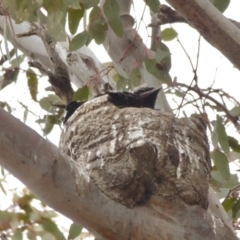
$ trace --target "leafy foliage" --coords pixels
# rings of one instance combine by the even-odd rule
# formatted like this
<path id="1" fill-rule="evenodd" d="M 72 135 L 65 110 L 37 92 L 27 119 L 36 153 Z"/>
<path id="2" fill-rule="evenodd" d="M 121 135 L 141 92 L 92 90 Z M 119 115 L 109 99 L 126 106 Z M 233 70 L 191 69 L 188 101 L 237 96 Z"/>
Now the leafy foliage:
<path id="1" fill-rule="evenodd" d="M 104 42 L 106 36 L 106 32 L 108 28 L 107 24 L 105 20 L 102 15 L 101 11 L 99 7 L 94 7 L 91 12 L 90 14 L 89 25 L 89 31 L 93 38 L 97 44 L 100 44 Z"/>
<path id="2" fill-rule="evenodd" d="M 228 7 L 230 3 L 230 0 L 211 0 L 211 1 L 216 8 L 221 12 L 223 13 Z"/>
<path id="3" fill-rule="evenodd" d="M 161 37 L 163 41 L 170 41 L 177 37 L 178 34 L 177 33 L 173 28 L 165 28 L 161 33 Z"/>
<path id="4" fill-rule="evenodd" d="M 70 44 L 69 49 L 71 51 L 75 51 L 77 50 L 87 43 L 88 38 L 88 34 L 87 31 L 83 31 L 83 32 L 76 35 L 72 40 Z"/>
<path id="5" fill-rule="evenodd" d="M 74 101 L 83 101 L 88 100 L 89 94 L 89 90 L 87 86 L 83 86 L 85 87 L 80 88 L 74 93 L 73 98 Z"/>
<path id="6" fill-rule="evenodd" d="M 158 10 L 160 6 L 160 1 L 156 0 L 144 0 L 144 2 L 148 5 L 152 12 L 153 11 L 154 13 L 158 12 Z"/>
<path id="7" fill-rule="evenodd" d="M 68 11 L 68 26 L 71 33 L 71 34 L 75 34 L 78 28 L 80 21 L 84 14 L 84 10 L 85 11 L 83 7 L 82 7 L 79 9 L 69 8 Z"/>
<path id="8" fill-rule="evenodd" d="M 104 4 L 104 13 L 107 18 L 109 24 L 114 32 L 118 37 L 122 37 L 123 33 L 123 30 L 121 21 L 119 15 L 119 8 L 117 2 L 114 0 L 106 0 Z"/>

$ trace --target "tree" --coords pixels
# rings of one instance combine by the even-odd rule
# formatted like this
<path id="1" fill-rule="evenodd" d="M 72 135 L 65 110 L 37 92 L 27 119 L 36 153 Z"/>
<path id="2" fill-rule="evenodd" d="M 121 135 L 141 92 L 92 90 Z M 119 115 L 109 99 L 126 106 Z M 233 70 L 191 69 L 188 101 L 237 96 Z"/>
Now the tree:
<path id="1" fill-rule="evenodd" d="M 161 149 L 167 153 L 175 153 L 167 161 L 175 161 L 182 149 L 192 148 L 183 161 L 187 163 L 191 154 L 195 160 L 194 150 L 197 144 L 201 146 L 196 152 L 203 155 L 201 167 L 181 190 L 183 182 L 175 189 L 181 195 L 175 200 L 170 201 L 161 192 L 168 193 L 156 180 L 148 162 L 141 168 L 142 162 L 138 161 L 139 153 L 147 159 L 156 159 L 155 146 L 149 143 L 153 132 L 146 133 L 144 143 L 135 146 L 124 145 L 125 151 L 130 146 L 130 150 L 122 153 L 134 163 L 134 168 L 140 177 L 136 178 L 134 185 L 125 184 L 123 190 L 115 187 L 109 192 L 108 176 L 115 172 L 122 173 L 117 171 L 118 166 L 110 165 L 108 172 L 91 163 L 83 166 L 81 161 L 72 161 L 88 154 L 73 147 L 74 152 L 70 153 L 66 143 L 71 143 L 74 147 L 78 138 L 61 139 L 61 150 L 73 158 L 62 155 L 58 149 L 5 111 L 1 110 L 0 137 L 1 141 L 0 160 L 1 165 L 18 178 L 42 201 L 88 229 L 97 237 L 104 239 L 124 239 L 128 238 L 139 239 L 169 239 L 202 239 L 203 230 L 206 233 L 205 239 L 235 239 L 236 237 L 227 215 L 212 189 L 208 189 L 209 167 L 206 163 L 209 159 L 206 136 L 204 130 L 206 124 L 211 132 L 214 150 L 210 153 L 214 163 L 212 174 L 215 187 L 238 186 L 237 175 L 230 175 L 229 162 L 239 151 L 239 145 L 236 139 L 227 135 L 225 128 L 228 121 L 238 129 L 239 102 L 223 91 L 217 91 L 212 88 L 200 89 L 197 76 L 197 66 L 193 66 L 194 76 L 191 86 L 171 79 L 169 72 L 171 65 L 170 50 L 161 40 L 176 37 L 176 32 L 171 28 L 161 32 L 162 39 L 159 39 L 159 24 L 178 21 L 187 22 L 201 33 L 204 38 L 217 48 L 238 68 L 238 36 L 239 28 L 219 12 L 227 8 L 227 0 L 224 6 L 215 1 L 215 6 L 205 0 L 186 1 L 182 2 L 171 0 L 166 1 L 178 11 L 176 12 L 163 5 L 159 7 L 159 1 L 145 1 L 152 12 L 152 44 L 150 50 L 145 46 L 133 25 L 135 21 L 130 14 L 131 1 L 115 1 L 111 0 L 101 1 L 98 7 L 98 1 L 56 1 L 52 2 L 6 1 L 1 4 L 1 33 L 15 47 L 2 56 L 2 63 L 15 58 L 11 63 L 11 68 L 4 69 L 2 88 L 9 84 L 9 80 L 17 81 L 20 61 L 26 56 L 30 59 L 29 67 L 26 71 L 31 97 L 48 113 L 37 121 L 44 125 L 43 134 L 49 134 L 54 126 L 61 123 L 63 112 L 62 106 L 72 100 L 86 100 L 91 96 L 110 89 L 126 90 L 133 89 L 143 84 L 154 87 L 164 84 L 170 89 L 175 89 L 174 93 L 183 96 L 179 108 L 183 108 L 188 104 L 195 106 L 197 111 L 203 113 L 202 117 L 183 118 L 178 121 L 173 115 L 163 90 L 157 100 L 158 107 L 167 113 L 157 113 L 160 119 L 168 119 L 163 122 L 164 129 L 176 128 L 180 138 L 184 138 L 183 131 L 187 132 L 188 138 L 182 140 L 183 146 L 174 146 L 170 149 Z M 76 114 L 89 114 L 85 124 L 93 127 L 90 132 L 95 133 L 102 127 L 107 127 L 107 120 L 112 118 L 113 114 L 129 114 L 127 109 L 120 112 L 109 105 L 110 113 L 106 112 L 106 122 L 100 119 L 98 123 L 88 120 L 97 118 L 101 112 L 88 111 L 97 102 L 93 100 Z M 99 44 L 103 44 L 113 62 L 104 68 L 94 54 L 84 45 L 93 40 Z M 130 116 L 129 125 L 122 124 L 118 129 L 128 132 L 131 126 L 146 115 L 153 119 L 148 127 L 152 129 L 152 123 L 158 130 L 162 128 L 154 121 L 157 112 L 147 109 L 135 109 L 135 118 Z M 38 101 L 37 96 L 38 70 L 48 76 L 51 86 L 50 90 L 56 92 Z M 238 216 L 239 204 L 237 188 L 233 188 L 222 203 L 226 210 L 231 210 L 234 219 Z M 33 211 L 29 203 L 34 197 L 30 194 L 25 194 L 17 204 L 24 210 L 24 228 L 18 228 L 17 234 L 25 229 L 26 224 L 34 223 L 28 216 Z M 65 239 L 51 219 L 42 217 L 35 222 L 59 239 Z M 207 105 L 213 110 L 219 110 L 223 113 L 212 123 L 214 130 L 207 119 L 206 110 Z M 83 31 L 76 35 L 80 20 L 84 21 L 88 9 L 90 13 L 89 20 Z M 72 126 L 81 119 L 80 115 L 67 124 L 66 135 L 70 135 Z M 179 184 L 173 176 L 168 175 L 163 180 L 175 187 Z M 186 140 L 190 137 L 196 140 L 199 134 L 204 139 L 202 147 L 198 139 L 191 146 Z M 70 33 L 75 34 L 74 38 L 66 37 L 65 26 L 67 15 Z M 79 129 L 83 136 L 87 136 L 96 144 L 103 144 L 94 134 L 94 139 Z M 186 170 L 186 175 L 198 167 L 192 163 Z M 230 111 L 224 101 L 234 102 L 234 108 Z M 102 145 L 101 151 L 111 151 L 109 145 Z M 94 149 L 85 147 L 91 154 L 98 157 Z M 211 95 L 216 92 L 223 100 L 217 100 Z M 2 106 L 10 111 L 11 107 L 3 101 Z M 151 197 L 146 199 L 145 192 L 150 189 Z M 70 82 L 74 83 L 78 89 L 75 93 Z M 16 49 L 20 49 L 24 55 L 18 56 Z M 163 144 L 163 140 L 158 136 L 160 148 Z M 174 142 L 177 138 L 171 135 L 170 142 Z M 194 93 L 192 102 L 186 99 Z M 133 194 L 142 202 L 139 206 Z M 4 219 L 11 219 L 10 212 L 7 218 L 5 211 Z M 123 137 L 123 144 L 131 138 Z M 99 104 L 106 103 L 106 99 L 102 98 Z M 194 134 L 188 127 L 193 124 Z M 127 181 L 124 176 L 120 176 L 121 181 Z M 175 190 L 169 190 L 168 198 Z M 8 223 L 3 230 L 9 229 Z M 27 114 L 29 109 L 24 105 Z M 147 174 L 141 174 L 147 169 Z"/>

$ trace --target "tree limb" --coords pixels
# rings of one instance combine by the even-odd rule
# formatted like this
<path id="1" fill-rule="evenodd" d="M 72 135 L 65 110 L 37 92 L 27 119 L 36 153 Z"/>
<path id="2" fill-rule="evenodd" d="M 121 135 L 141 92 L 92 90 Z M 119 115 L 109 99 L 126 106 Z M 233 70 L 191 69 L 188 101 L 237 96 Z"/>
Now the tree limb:
<path id="1" fill-rule="evenodd" d="M 178 86 L 184 87 L 187 88 L 192 91 L 196 93 L 202 98 L 203 98 L 207 99 L 211 101 L 220 109 L 225 113 L 227 118 L 233 123 L 237 130 L 238 128 L 239 130 L 239 117 L 237 116 L 233 116 L 227 108 L 222 104 L 214 98 L 208 94 L 204 93 L 202 90 L 197 87 L 192 87 L 182 83 L 174 83 Z"/>
<path id="2" fill-rule="evenodd" d="M 230 240 L 237 239 L 235 235 L 231 229 L 223 225 L 221 221 L 206 212 L 203 208 L 196 205 L 186 207 L 184 203 L 179 200 L 178 204 L 174 204 L 170 201 L 160 196 L 153 196 L 148 200 L 147 204 L 135 207 L 131 209 L 110 199 L 100 192 L 96 186 L 90 179 L 85 170 L 77 163 L 62 155 L 57 148 L 45 140 L 32 130 L 11 115 L 0 109 L 0 162 L 2 166 L 12 173 L 26 185 L 37 197 L 56 210 L 87 228 L 96 236 L 102 239 L 116 240 L 121 239 L 168 239 L 185 239 L 186 233 L 190 234 L 189 239 L 199 240 L 203 238 L 207 240 Z"/>
<path id="3" fill-rule="evenodd" d="M 189 23 L 192 26 L 212 45 L 225 55 L 239 70 L 240 68 L 240 60 L 238 56 L 240 55 L 240 30 L 232 23 L 225 17 L 214 7 L 210 1 L 202 0 L 185 0 L 181 1 L 175 0 L 166 0 L 170 5 L 175 8 L 177 12 L 181 14 Z"/>
<path id="4" fill-rule="evenodd" d="M 158 15 L 155 17 L 157 17 L 156 21 L 152 22 L 147 26 L 151 27 L 155 27 L 160 25 L 176 23 L 188 23 L 186 19 L 180 15 L 177 11 L 175 11 L 171 8 L 164 4 L 161 4 L 160 8 L 159 13 L 155 14 Z M 234 20 L 228 18 L 229 20 L 239 28 L 240 28 L 240 23 Z"/>

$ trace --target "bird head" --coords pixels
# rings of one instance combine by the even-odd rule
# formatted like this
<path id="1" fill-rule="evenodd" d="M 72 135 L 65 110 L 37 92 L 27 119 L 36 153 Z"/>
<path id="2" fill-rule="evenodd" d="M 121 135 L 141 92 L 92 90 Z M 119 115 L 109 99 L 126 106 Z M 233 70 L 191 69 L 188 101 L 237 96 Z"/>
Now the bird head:
<path id="1" fill-rule="evenodd" d="M 155 88 L 149 87 L 145 87 L 147 88 L 142 88 L 134 92 L 134 94 L 138 95 L 141 101 L 142 107 L 145 107 L 154 109 L 155 104 L 158 94 L 161 89 L 161 87 Z"/>

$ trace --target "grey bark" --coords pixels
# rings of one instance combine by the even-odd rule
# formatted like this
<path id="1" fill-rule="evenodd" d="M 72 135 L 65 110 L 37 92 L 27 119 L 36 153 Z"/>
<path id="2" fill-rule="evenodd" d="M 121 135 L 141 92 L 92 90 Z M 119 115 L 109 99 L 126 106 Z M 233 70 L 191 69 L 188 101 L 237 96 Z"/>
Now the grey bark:
<path id="1" fill-rule="evenodd" d="M 232 231 L 218 219 L 210 214 L 200 206 L 187 204 L 181 198 L 175 199 L 167 199 L 161 196 L 151 196 L 144 204 L 129 208 L 109 198 L 100 191 L 90 178 L 87 169 L 67 157 L 64 157 L 55 146 L 45 140 L 35 132 L 5 111 L 0 109 L 0 164 L 19 179 L 41 200 L 61 213 L 84 226 L 96 236 L 102 239 L 172 239 L 170 240 L 179 239 L 220 239 L 229 240 L 237 239 Z"/>
<path id="2" fill-rule="evenodd" d="M 240 69 L 240 61 L 239 57 L 240 51 L 240 32 L 239 28 L 235 25 L 213 6 L 211 2 L 206 0 L 184 0 L 180 1 L 176 0 L 167 0 L 167 2 L 181 14 L 189 23 L 191 25 L 212 45 L 215 47 L 239 69 Z"/>

